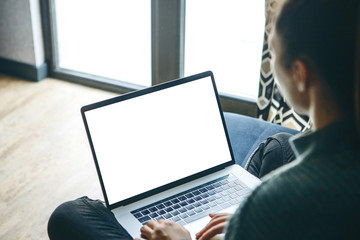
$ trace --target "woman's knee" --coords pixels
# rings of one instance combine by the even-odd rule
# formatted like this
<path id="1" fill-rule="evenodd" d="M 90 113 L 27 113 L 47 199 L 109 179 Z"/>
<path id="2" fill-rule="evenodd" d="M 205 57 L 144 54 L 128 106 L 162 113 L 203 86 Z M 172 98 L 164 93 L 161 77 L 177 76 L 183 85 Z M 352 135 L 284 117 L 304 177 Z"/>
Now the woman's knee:
<path id="1" fill-rule="evenodd" d="M 86 197 L 84 197 L 71 201 L 66 202 L 58 206 L 51 215 L 48 222 L 48 234 L 50 239 L 66 239 L 69 234 L 74 234 L 74 230 L 76 229 L 78 224 L 82 222 L 82 212 L 85 206 L 87 205 L 83 202 Z"/>
<path id="2" fill-rule="evenodd" d="M 294 160 L 295 156 L 293 151 L 290 146 L 289 139 L 293 135 L 286 133 L 279 133 L 270 137 L 264 142 L 260 144 L 248 161 L 246 168 L 248 171 L 257 177 L 261 178 L 270 172 Z"/>

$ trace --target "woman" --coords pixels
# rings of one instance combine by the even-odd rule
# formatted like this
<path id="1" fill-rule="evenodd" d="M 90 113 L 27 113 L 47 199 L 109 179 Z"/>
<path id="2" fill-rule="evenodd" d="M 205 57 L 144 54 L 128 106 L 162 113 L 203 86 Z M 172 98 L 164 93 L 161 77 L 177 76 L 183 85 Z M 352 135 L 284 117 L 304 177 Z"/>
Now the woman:
<path id="1" fill-rule="evenodd" d="M 275 73 L 281 89 L 285 97 L 298 113 L 309 115 L 314 124 L 313 130 L 293 138 L 291 144 L 297 156 L 297 160 L 271 174 L 252 194 L 230 219 L 228 215 L 214 215 L 209 225 L 196 236 L 201 239 L 207 239 L 222 231 L 227 224 L 225 239 L 351 239 L 360 237 L 360 149 L 358 132 L 359 122 L 355 120 L 359 111 L 358 98 L 359 86 L 354 79 L 354 72 L 359 63 L 355 64 L 356 23 L 359 1 L 327 0 L 286 0 L 281 4 L 271 39 Z M 145 237 L 151 239 L 167 238 L 174 239 L 190 239 L 187 231 L 182 227 L 174 223 L 166 221 L 158 222 L 151 221 L 140 230 Z"/>
<path id="2" fill-rule="evenodd" d="M 285 0 L 280 6 L 271 38 L 273 53 L 273 62 L 277 79 L 285 97 L 298 113 L 309 115 L 313 123 L 313 130 L 291 139 L 291 144 L 298 159 L 270 174 L 239 208 L 233 216 L 222 214 L 211 215 L 212 220 L 196 237 L 200 239 L 208 239 L 225 230 L 225 239 L 350 239 L 360 236 L 360 166 L 359 121 L 355 120 L 359 113 L 358 97 L 359 85 L 354 76 L 355 69 L 359 63 L 355 64 L 356 35 L 357 19 L 359 5 L 358 0 Z M 107 214 L 101 203 L 82 199 L 75 203 L 89 205 L 87 222 L 69 217 L 64 220 L 62 210 L 71 211 L 70 207 L 77 208 L 74 204 L 61 206 L 53 215 L 49 221 L 48 231 L 51 239 L 94 239 L 95 233 L 101 231 L 104 238 L 129 239 L 126 233 L 115 219 L 100 225 L 91 222 L 95 214 Z M 146 239 L 190 239 L 189 233 L 182 225 L 166 220 L 157 222 L 151 221 L 140 229 Z M 78 229 L 72 232 L 72 227 L 75 223 Z"/>

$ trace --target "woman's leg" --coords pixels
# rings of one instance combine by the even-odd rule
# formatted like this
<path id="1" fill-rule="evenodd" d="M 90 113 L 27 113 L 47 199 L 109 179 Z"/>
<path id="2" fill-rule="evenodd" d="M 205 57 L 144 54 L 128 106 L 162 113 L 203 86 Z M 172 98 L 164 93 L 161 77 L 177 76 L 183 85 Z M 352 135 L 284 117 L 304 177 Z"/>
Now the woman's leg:
<path id="1" fill-rule="evenodd" d="M 118 222 L 111 211 L 107 209 L 101 201 L 96 200 L 92 200 L 86 197 L 83 197 L 76 200 L 63 203 L 54 211 L 49 220 L 48 225 L 48 235 L 51 240 L 57 240 L 64 239 L 71 240 L 75 239 L 80 240 L 84 239 L 88 240 L 121 239 L 128 240 L 133 239 Z"/>
<path id="2" fill-rule="evenodd" d="M 245 168 L 248 171 L 256 177 L 261 178 L 270 172 L 294 160 L 295 156 L 288 139 L 294 135 L 287 133 L 279 133 L 270 137 L 265 141 L 258 146 L 258 147 L 250 157 Z"/>

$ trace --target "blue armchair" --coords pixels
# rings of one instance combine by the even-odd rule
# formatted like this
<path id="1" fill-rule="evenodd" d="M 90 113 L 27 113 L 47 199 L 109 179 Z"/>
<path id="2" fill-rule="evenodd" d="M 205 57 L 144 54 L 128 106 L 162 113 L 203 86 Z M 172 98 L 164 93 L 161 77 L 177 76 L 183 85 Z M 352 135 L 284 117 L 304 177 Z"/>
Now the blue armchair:
<path id="1" fill-rule="evenodd" d="M 236 163 L 243 167 L 245 167 L 247 161 L 251 155 L 261 142 L 265 141 L 267 138 L 280 132 L 284 132 L 289 133 L 293 135 L 299 132 L 295 130 L 285 127 L 278 125 L 254 118 L 238 114 L 225 112 L 224 114 L 225 120 L 231 143 Z"/>

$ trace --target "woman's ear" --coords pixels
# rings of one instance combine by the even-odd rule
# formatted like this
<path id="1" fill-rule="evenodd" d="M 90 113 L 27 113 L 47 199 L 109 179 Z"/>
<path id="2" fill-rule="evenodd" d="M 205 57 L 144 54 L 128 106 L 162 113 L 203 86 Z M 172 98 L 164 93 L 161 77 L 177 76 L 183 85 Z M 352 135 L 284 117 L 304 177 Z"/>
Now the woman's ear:
<path id="1" fill-rule="evenodd" d="M 293 65 L 292 68 L 292 74 L 296 84 L 297 90 L 302 93 L 308 89 L 310 83 L 309 72 L 310 74 L 309 69 L 307 65 L 304 61 L 300 60 L 296 60 Z"/>

